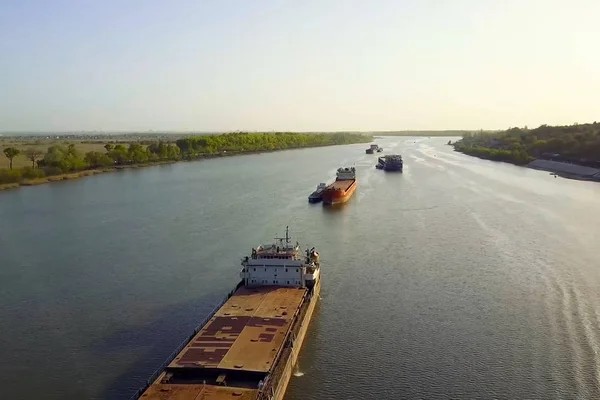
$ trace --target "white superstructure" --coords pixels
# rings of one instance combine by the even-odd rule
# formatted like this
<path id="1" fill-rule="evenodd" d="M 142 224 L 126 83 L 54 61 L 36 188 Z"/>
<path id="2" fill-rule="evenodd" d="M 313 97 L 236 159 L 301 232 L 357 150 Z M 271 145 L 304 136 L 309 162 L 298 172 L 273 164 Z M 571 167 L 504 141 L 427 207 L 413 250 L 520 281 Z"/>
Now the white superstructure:
<path id="1" fill-rule="evenodd" d="M 300 287 L 312 287 L 319 278 L 320 267 L 318 254 L 313 248 L 303 253 L 298 243 L 294 245 L 290 244 L 289 232 L 286 226 L 286 238 L 275 238 L 275 243 L 270 245 L 262 245 L 252 249 L 252 256 L 242 258 L 242 268 L 239 275 L 244 281 L 244 286 L 277 286 Z"/>

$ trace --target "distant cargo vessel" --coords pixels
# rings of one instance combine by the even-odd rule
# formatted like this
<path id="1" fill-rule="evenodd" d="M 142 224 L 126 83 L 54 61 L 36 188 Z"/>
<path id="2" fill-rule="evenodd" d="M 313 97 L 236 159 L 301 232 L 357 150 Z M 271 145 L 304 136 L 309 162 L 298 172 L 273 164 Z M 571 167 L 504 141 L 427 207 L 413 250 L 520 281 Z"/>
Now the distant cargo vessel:
<path id="1" fill-rule="evenodd" d="M 376 152 L 382 152 L 383 150 L 384 149 L 380 147 L 376 144 L 372 144 L 367 150 L 366 148 L 366 153 L 369 154 L 373 154 Z"/>
<path id="2" fill-rule="evenodd" d="M 389 155 L 385 157 L 385 162 L 383 166 L 383 170 L 386 171 L 395 171 L 402 172 L 403 170 L 403 160 L 401 156 L 402 155 Z"/>
<path id="3" fill-rule="evenodd" d="M 331 205 L 340 204 L 348 201 L 355 191 L 357 186 L 356 173 L 354 166 L 349 168 L 339 168 L 336 173 L 336 180 L 325 189 L 322 194 L 324 205 Z"/>
<path id="4" fill-rule="evenodd" d="M 303 253 L 298 244 L 291 245 L 287 227 L 285 238 L 277 238 L 274 244 L 257 246 L 250 256 L 242 258 L 241 281 L 224 301 L 166 363 L 166 367 L 149 379 L 147 387 L 140 390 L 133 398 L 160 400 L 217 400 L 232 399 L 255 400 L 282 400 L 303 342 L 320 290 L 320 266 L 319 255 L 313 248 Z"/>
<path id="5" fill-rule="evenodd" d="M 381 169 L 387 171 L 394 171 L 403 172 L 403 161 L 402 156 L 397 154 L 398 155 L 387 155 L 383 157 L 379 157 L 378 162 L 376 165 L 376 169 Z"/>
<path id="6" fill-rule="evenodd" d="M 322 199 L 322 192 L 326 189 L 327 185 L 324 183 L 320 183 L 317 187 L 315 191 L 314 191 L 309 195 L 308 199 L 310 203 L 317 203 L 321 201 Z"/>

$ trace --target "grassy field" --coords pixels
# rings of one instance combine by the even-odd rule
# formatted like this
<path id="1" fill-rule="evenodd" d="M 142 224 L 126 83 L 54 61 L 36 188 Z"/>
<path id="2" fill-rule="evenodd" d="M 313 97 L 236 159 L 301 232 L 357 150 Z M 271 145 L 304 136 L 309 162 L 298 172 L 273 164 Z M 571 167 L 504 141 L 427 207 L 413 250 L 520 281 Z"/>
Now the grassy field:
<path id="1" fill-rule="evenodd" d="M 9 160 L 5 156 L 2 150 L 8 147 L 13 147 L 22 151 L 22 153 L 32 148 L 39 150 L 45 154 L 50 146 L 57 145 L 67 146 L 70 144 L 75 144 L 77 150 L 84 154 L 90 151 L 94 151 L 105 152 L 104 143 L 92 143 L 77 141 L 53 140 L 44 140 L 16 141 L 13 139 L 0 139 L 0 169 L 5 168 L 9 168 Z M 13 159 L 13 168 L 19 168 L 27 166 L 31 166 L 31 161 L 23 154 L 21 154 Z M 129 143 L 123 143 L 127 145 Z"/>

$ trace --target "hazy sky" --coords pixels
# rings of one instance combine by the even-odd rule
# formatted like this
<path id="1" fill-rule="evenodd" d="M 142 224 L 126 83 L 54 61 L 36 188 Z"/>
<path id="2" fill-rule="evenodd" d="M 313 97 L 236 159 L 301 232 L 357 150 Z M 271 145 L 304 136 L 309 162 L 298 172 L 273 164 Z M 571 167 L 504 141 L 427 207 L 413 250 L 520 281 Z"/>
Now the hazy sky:
<path id="1" fill-rule="evenodd" d="M 105 0 L 101 1 L 7 0 L 0 2 L 0 131 L 25 130 L 369 130 L 506 128 L 510 126 L 581 123 L 600 120 L 600 0 L 455 0 L 337 1 L 181 0 Z"/>

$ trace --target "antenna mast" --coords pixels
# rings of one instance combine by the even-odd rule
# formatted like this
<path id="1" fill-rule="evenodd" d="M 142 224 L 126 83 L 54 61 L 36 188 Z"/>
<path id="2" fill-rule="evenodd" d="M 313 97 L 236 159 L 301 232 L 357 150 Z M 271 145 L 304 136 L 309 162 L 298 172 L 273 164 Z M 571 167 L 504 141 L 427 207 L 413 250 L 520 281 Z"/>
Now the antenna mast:
<path id="1" fill-rule="evenodd" d="M 288 245 L 290 241 L 289 232 L 289 226 L 286 226 L 286 233 L 285 238 L 281 237 L 276 237 L 275 240 L 278 241 L 279 241 L 280 245 L 283 246 L 285 240 L 286 247 Z"/>

